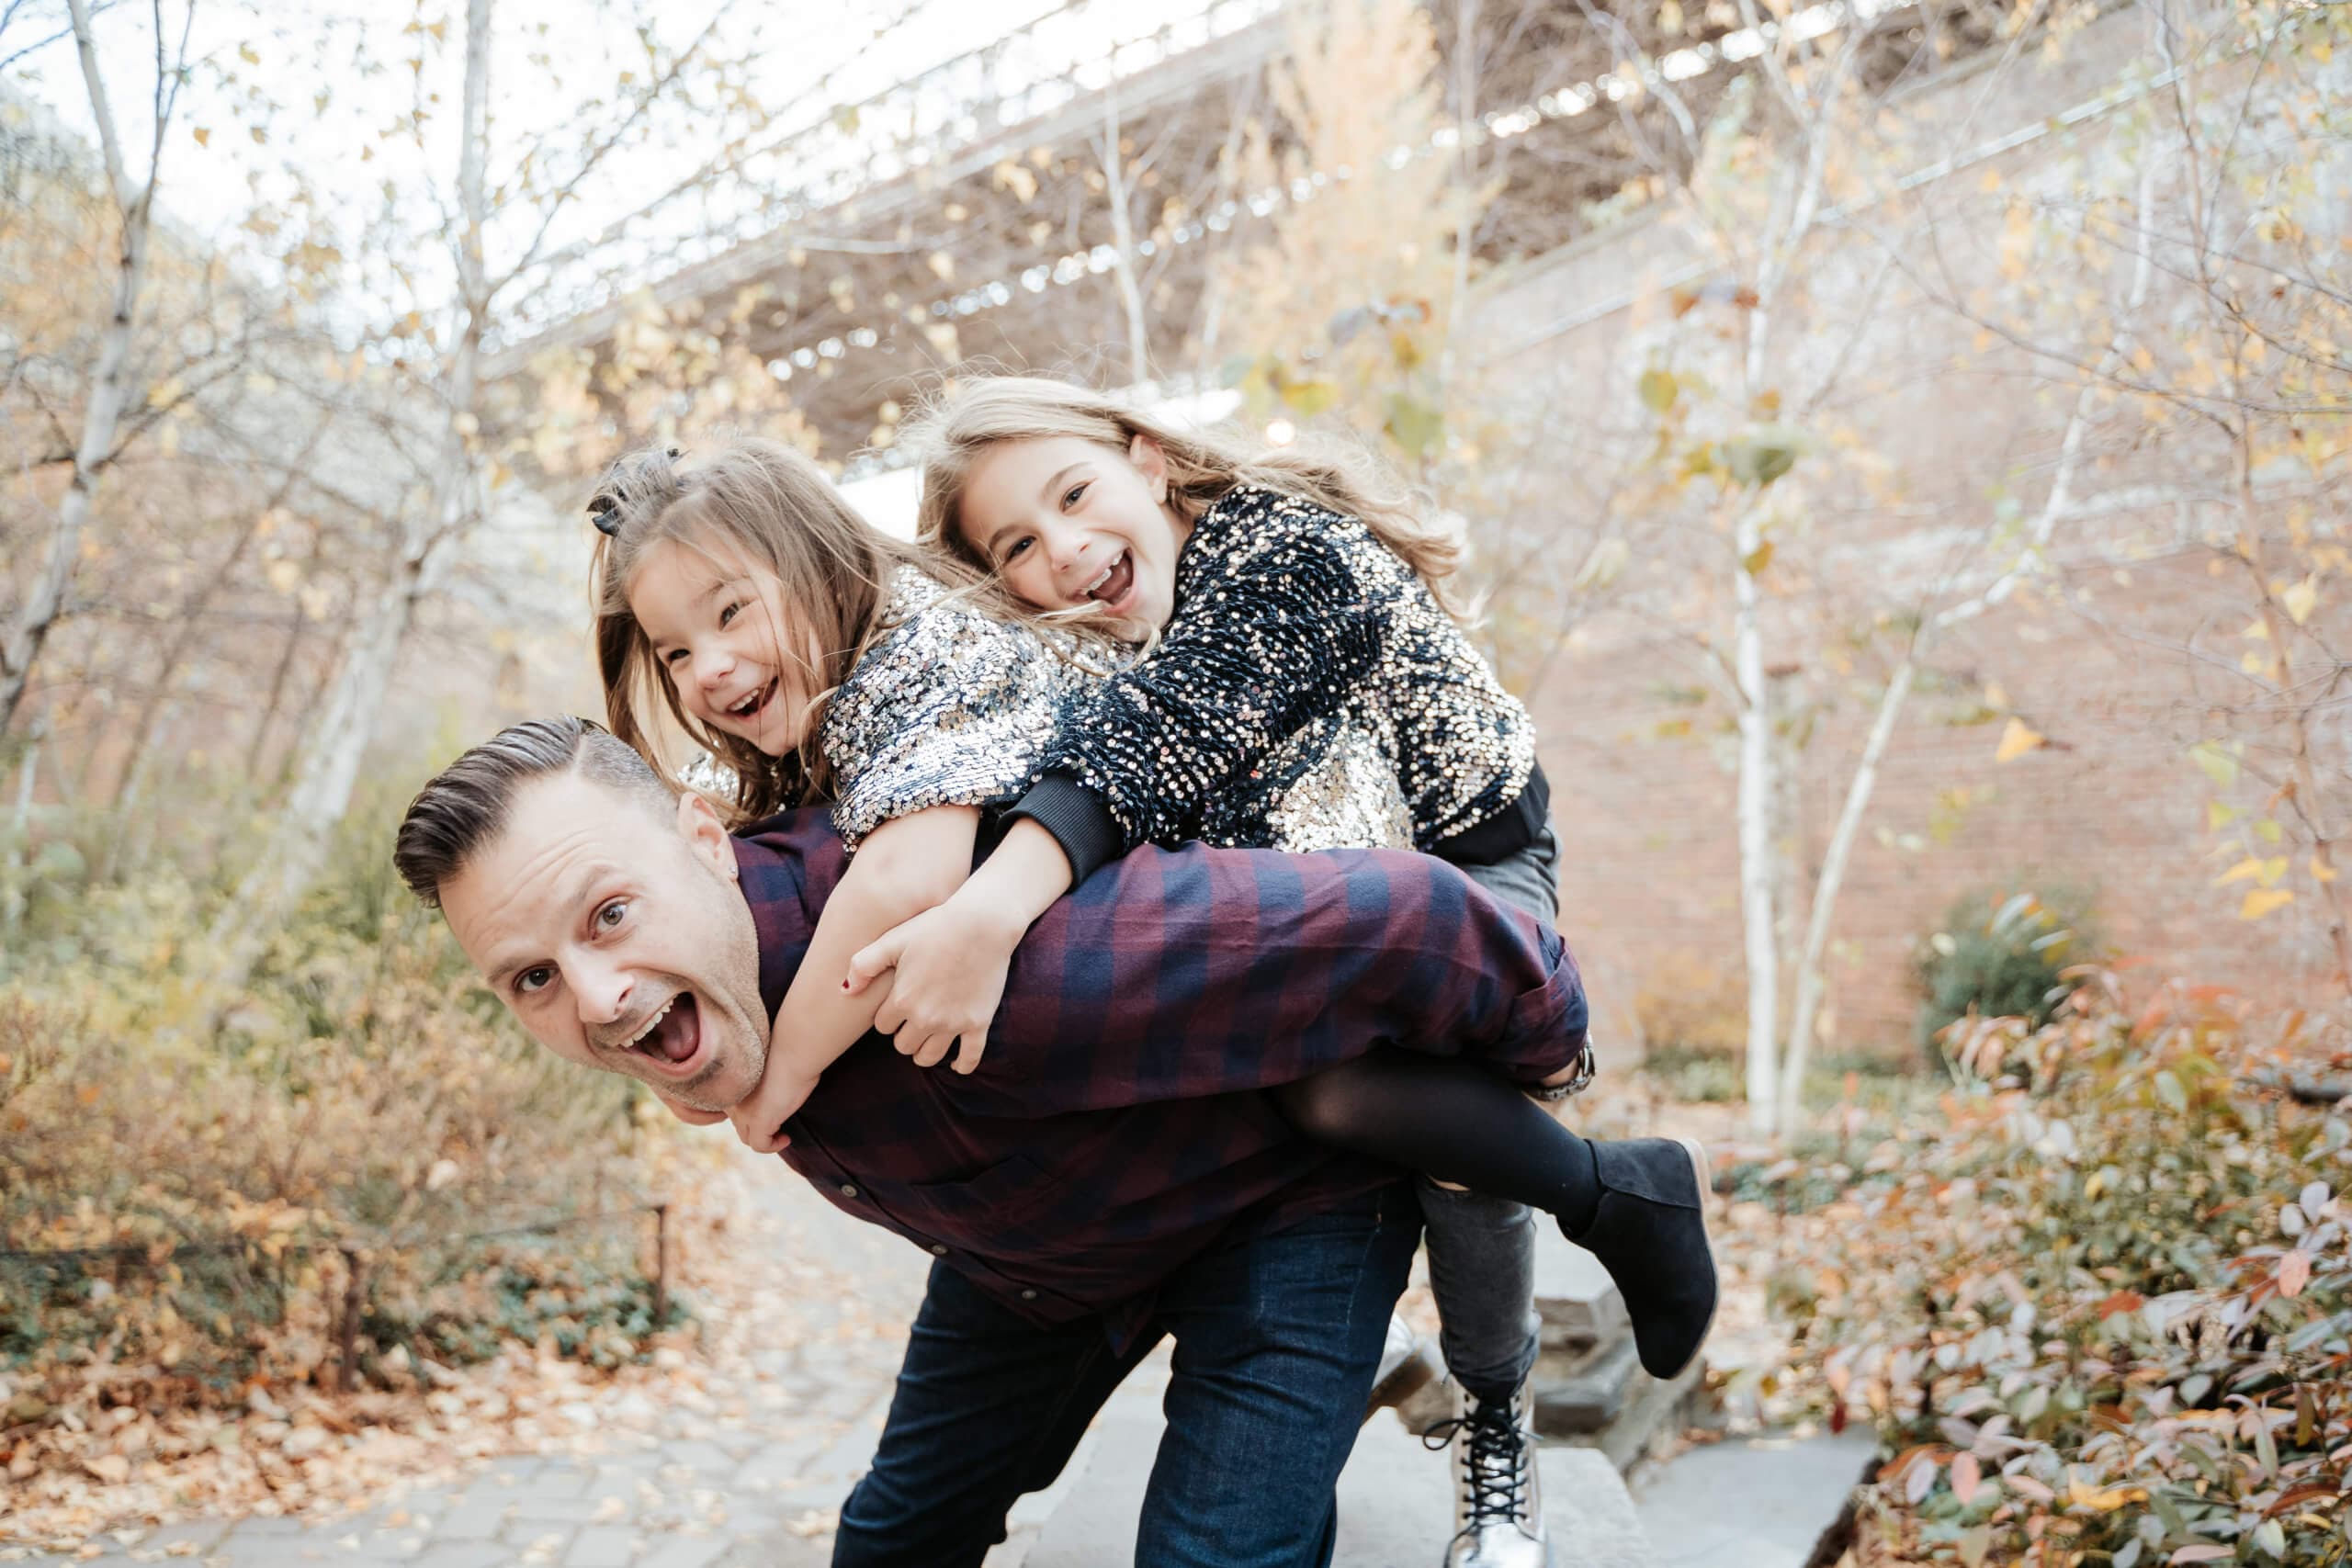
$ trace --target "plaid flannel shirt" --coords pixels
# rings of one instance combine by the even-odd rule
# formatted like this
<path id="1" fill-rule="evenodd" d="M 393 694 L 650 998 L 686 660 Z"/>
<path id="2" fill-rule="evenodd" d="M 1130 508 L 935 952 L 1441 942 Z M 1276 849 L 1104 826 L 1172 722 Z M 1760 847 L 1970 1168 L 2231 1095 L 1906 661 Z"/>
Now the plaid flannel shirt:
<path id="1" fill-rule="evenodd" d="M 785 1159 L 841 1209 L 899 1234 L 947 1263 L 1018 1314 L 1047 1325 L 1102 1313 L 1114 1340 L 1141 1328 L 1156 1285 L 1236 1225 L 1277 1226 L 1396 1180 L 1395 1169 L 1308 1142 L 1289 1128 L 1263 1092 L 1385 1045 L 1467 1057 L 1528 1084 L 1570 1064 L 1584 1043 L 1588 1010 L 1577 968 L 1557 934 L 1435 858 L 1397 851 L 1338 851 L 1305 855 L 1192 845 L 1172 852 L 1146 847 L 1104 868 L 1040 918 L 1017 950 L 982 1064 L 971 1076 L 918 1066 L 872 1034 L 837 1061 L 790 1122 Z M 773 1018 L 847 858 L 824 810 L 808 808 L 755 823 L 735 840 L 742 890 L 758 931 L 763 996 Z"/>

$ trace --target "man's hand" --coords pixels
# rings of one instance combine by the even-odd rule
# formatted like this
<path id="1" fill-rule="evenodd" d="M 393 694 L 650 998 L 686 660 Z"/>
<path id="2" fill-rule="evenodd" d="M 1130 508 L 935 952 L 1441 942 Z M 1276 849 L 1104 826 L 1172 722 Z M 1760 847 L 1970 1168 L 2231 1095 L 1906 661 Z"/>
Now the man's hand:
<path id="1" fill-rule="evenodd" d="M 790 1139 L 782 1133 L 783 1123 L 797 1113 L 819 1081 L 816 1076 L 796 1071 L 772 1050 L 765 1072 L 753 1092 L 726 1113 L 743 1145 L 761 1154 L 773 1154 L 789 1145 Z"/>
<path id="2" fill-rule="evenodd" d="M 1011 957 L 1021 933 L 998 919 L 970 914 L 958 898 L 906 921 L 854 955 L 843 988 L 856 996 L 879 976 L 895 970 L 891 994 L 875 1012 L 874 1029 L 895 1036 L 897 1049 L 925 1067 L 936 1066 L 961 1041 L 953 1069 L 967 1075 L 978 1066 L 985 1051 L 989 1028 L 1003 995 Z"/>

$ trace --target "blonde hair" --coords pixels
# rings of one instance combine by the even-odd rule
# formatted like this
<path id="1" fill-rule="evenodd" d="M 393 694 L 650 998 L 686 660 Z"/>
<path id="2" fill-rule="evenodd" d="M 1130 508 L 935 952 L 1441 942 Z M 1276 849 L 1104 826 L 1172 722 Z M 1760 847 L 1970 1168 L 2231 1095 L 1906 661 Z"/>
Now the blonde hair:
<path id="1" fill-rule="evenodd" d="M 1056 379 L 1000 375 L 965 378 L 931 397 L 901 429 L 899 441 L 924 465 L 916 537 L 924 547 L 984 580 L 978 590 L 996 614 L 1037 622 L 1040 612 L 1014 597 L 984 555 L 958 528 L 960 504 L 972 469 L 989 448 L 1003 443 L 1069 436 L 1127 452 L 1136 435 L 1149 437 L 1165 453 L 1170 502 L 1194 520 L 1228 491 L 1244 485 L 1266 488 L 1361 520 L 1376 539 L 1410 567 L 1451 615 L 1460 614 L 1448 582 L 1462 561 L 1463 541 L 1457 528 L 1427 519 L 1409 490 L 1353 442 L 1307 439 L 1295 447 L 1255 446 L 1231 432 L 1183 430 L 1092 389 Z"/>
<path id="2" fill-rule="evenodd" d="M 672 786 L 684 788 L 661 756 L 640 717 L 657 693 L 682 730 L 734 775 L 730 826 L 830 795 L 831 769 L 815 739 L 828 700 L 878 630 L 890 571 L 917 558 L 911 547 L 879 532 L 851 508 L 814 461 L 774 440 L 738 437 L 725 440 L 708 459 L 682 468 L 678 448 L 644 447 L 616 461 L 589 506 L 600 530 L 594 564 L 595 644 L 610 731 L 645 757 Z M 705 551 L 729 546 L 753 569 L 772 574 L 782 586 L 782 598 L 822 652 L 819 667 L 804 671 L 818 697 L 796 754 L 771 758 L 746 739 L 698 725 L 688 717 L 628 601 L 629 581 L 652 546 L 673 542 Z M 775 628 L 780 653 L 797 657 L 783 628 Z"/>

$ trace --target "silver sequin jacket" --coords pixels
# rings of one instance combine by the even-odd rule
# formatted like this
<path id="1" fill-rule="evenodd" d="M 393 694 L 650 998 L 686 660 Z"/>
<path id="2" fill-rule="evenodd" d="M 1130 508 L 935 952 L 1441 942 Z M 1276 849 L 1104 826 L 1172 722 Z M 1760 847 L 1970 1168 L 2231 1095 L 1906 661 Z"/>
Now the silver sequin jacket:
<path id="1" fill-rule="evenodd" d="M 1038 781 L 1066 722 L 1086 722 L 1090 699 L 1112 671 L 1100 653 L 1056 633 L 998 621 L 955 600 L 944 585 L 913 567 L 898 568 L 880 614 L 885 626 L 829 701 L 818 737 L 835 775 L 834 824 L 850 850 L 892 818 L 939 805 L 1007 806 Z M 1346 713 L 1317 715 L 1266 750 L 1258 766 L 1236 784 L 1235 821 L 1250 824 L 1246 835 L 1217 842 L 1296 851 L 1347 847 L 1402 847 L 1412 842 L 1411 825 L 1395 769 L 1375 735 Z"/>
<path id="2" fill-rule="evenodd" d="M 1534 767 L 1533 732 L 1526 712 L 1408 566 L 1359 520 L 1263 488 L 1239 487 L 1221 498 L 1198 520 L 1175 569 L 1175 612 L 1150 657 L 1100 683 L 1068 716 L 1046 766 L 1099 795 L 1131 847 L 1195 838 L 1223 845 L 1267 844 L 1300 833 L 1279 819 L 1317 796 L 1316 780 L 1364 768 L 1399 784 L 1412 845 L 1426 850 L 1495 816 L 1520 797 Z"/>

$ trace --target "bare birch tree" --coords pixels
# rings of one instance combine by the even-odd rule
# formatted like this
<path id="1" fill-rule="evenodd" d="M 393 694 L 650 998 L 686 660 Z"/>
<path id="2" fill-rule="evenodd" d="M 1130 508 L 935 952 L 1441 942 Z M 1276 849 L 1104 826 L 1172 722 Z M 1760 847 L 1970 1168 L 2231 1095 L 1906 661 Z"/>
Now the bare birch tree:
<path id="1" fill-rule="evenodd" d="M 623 152 L 642 151 L 662 116 L 696 111 L 695 90 L 721 84 L 730 96 L 742 90 L 711 52 L 718 37 L 722 12 L 713 17 L 685 47 L 662 51 L 642 28 L 648 69 L 622 72 L 613 102 L 594 104 L 583 127 L 559 129 L 525 141 L 501 161 L 508 171 L 493 192 L 493 84 L 497 69 L 495 0 L 468 0 L 453 197 L 440 239 L 452 281 L 427 389 L 432 418 L 416 434 L 424 438 L 418 468 L 422 485 L 389 521 L 390 542 L 381 576 L 363 599 L 358 621 L 298 751 L 294 778 L 271 840 L 222 910 L 212 933 L 225 955 L 220 976 L 231 987 L 243 984 L 266 932 L 316 876 L 334 825 L 347 808 L 397 665 L 423 605 L 443 580 L 458 549 L 478 528 L 504 474 L 482 375 L 486 349 L 503 297 L 545 285 L 533 276 L 555 248 L 560 219 Z M 493 266 L 487 252 L 491 229 L 521 236 L 509 255 Z M 420 316 L 399 329 L 414 337 L 432 329 Z M 535 432 L 510 433 L 515 448 L 528 447 Z M 576 129 L 577 145 L 558 144 L 563 129 Z"/>
<path id="2" fill-rule="evenodd" d="M 41 564 L 15 614 L 0 628 L 0 731 L 6 730 L 27 689 L 43 645 L 65 607 L 99 486 L 116 453 L 118 428 L 133 389 L 133 344 L 146 276 L 163 153 L 187 62 L 187 40 L 196 8 L 190 1 L 174 42 L 160 0 L 153 6 L 155 74 L 148 119 L 150 137 L 144 178 L 135 180 L 126 161 L 122 137 L 100 66 L 89 0 L 69 0 L 72 33 L 104 161 L 107 192 L 119 224 L 111 309 L 100 336 L 64 494 L 56 505 Z"/>

